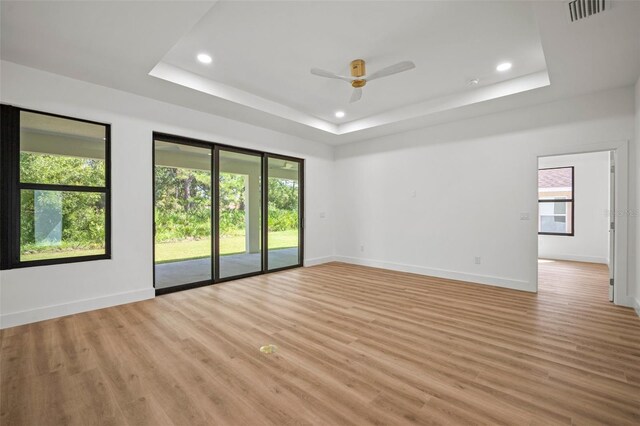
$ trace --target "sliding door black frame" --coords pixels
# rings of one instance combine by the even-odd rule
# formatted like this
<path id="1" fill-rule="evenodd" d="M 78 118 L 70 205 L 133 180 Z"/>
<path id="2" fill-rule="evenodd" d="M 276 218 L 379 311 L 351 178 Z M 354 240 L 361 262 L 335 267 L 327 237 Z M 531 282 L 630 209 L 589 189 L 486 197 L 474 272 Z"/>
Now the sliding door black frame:
<path id="1" fill-rule="evenodd" d="M 266 223 L 264 213 L 265 196 L 264 189 L 264 173 L 265 153 L 257 151 L 234 147 L 216 145 L 215 155 L 218 168 L 216 170 L 216 182 L 215 182 L 217 194 L 215 201 L 216 219 L 216 238 L 218 241 L 219 229 L 219 202 L 218 204 L 220 169 L 220 151 L 237 153 L 256 157 L 260 158 L 261 178 L 261 218 L 260 222 L 261 230 L 261 265 L 259 271 L 252 272 L 221 278 L 220 275 L 220 266 L 219 243 L 216 255 L 216 268 L 217 274 L 215 277 L 217 282 L 223 282 L 263 274 L 267 266 L 264 255 L 265 249 L 264 231 Z"/>
<path id="2" fill-rule="evenodd" d="M 210 150 L 212 154 L 211 159 L 211 177 L 212 199 L 212 208 L 213 210 L 214 199 L 215 195 L 213 191 L 214 167 L 216 167 L 214 155 L 214 147 L 207 143 L 195 140 L 184 138 L 177 139 L 172 137 L 167 138 L 163 137 L 159 134 L 154 133 L 154 137 L 152 141 L 152 247 L 153 283 L 154 289 L 156 286 L 155 260 L 156 230 L 155 213 L 156 205 L 156 195 L 155 191 L 156 183 L 156 142 L 164 142 L 195 147 Z M 156 295 L 157 295 L 209 285 L 213 282 L 215 270 L 214 262 L 212 260 L 211 271 L 211 275 L 212 279 L 178 285 L 167 288 L 156 289 Z M 211 252 L 213 257 L 215 244 L 214 231 L 214 219 L 212 214 L 211 219 Z"/>
<path id="3" fill-rule="evenodd" d="M 297 158 L 283 155 L 267 153 L 265 155 L 263 173 L 265 201 L 263 204 L 263 214 L 266 219 L 266 223 L 268 224 L 268 196 L 269 192 L 268 181 L 268 160 L 271 158 L 284 160 L 298 163 L 299 167 L 298 173 L 299 179 L 298 222 L 298 264 L 270 269 L 268 267 L 268 226 L 263 229 L 263 239 L 265 242 L 265 263 L 267 272 L 276 272 L 299 267 L 303 265 L 304 255 L 304 162 Z"/>
<path id="4" fill-rule="evenodd" d="M 155 141 L 181 144 L 210 149 L 212 153 L 212 212 L 211 216 L 212 222 L 212 279 L 208 280 L 178 285 L 166 288 L 156 289 L 155 293 L 158 295 L 235 280 L 294 268 L 303 267 L 304 251 L 304 159 L 250 149 L 153 131 L 152 146 L 152 247 L 153 286 L 156 287 L 155 272 L 155 236 L 156 232 L 155 215 L 155 169 L 156 165 L 155 152 Z M 220 150 L 225 151 L 257 156 L 261 158 L 261 246 L 261 267 L 260 271 L 228 277 L 220 278 L 220 257 L 218 240 L 219 232 L 219 198 Z M 298 264 L 275 269 L 268 269 L 268 158 L 275 158 L 299 163 L 299 191 Z"/>

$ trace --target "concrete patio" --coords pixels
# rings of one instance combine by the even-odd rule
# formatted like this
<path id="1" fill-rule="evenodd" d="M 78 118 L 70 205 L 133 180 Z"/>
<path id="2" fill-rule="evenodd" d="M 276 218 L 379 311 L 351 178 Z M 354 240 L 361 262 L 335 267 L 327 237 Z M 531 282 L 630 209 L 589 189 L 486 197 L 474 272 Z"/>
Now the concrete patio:
<path id="1" fill-rule="evenodd" d="M 211 280 L 211 258 L 200 259 L 172 262 L 155 265 L 155 288 L 158 289 L 171 287 L 179 285 L 202 281 Z M 225 278 L 259 271 L 261 267 L 261 253 L 243 253 L 220 257 L 220 277 Z M 275 269 L 298 264 L 298 248 L 287 248 L 268 251 L 269 269 Z"/>

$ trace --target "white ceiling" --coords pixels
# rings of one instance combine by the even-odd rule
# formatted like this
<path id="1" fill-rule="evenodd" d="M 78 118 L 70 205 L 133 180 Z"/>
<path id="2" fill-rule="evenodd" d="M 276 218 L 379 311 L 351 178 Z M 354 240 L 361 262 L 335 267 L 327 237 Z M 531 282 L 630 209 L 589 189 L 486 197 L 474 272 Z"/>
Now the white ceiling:
<path id="1" fill-rule="evenodd" d="M 70 137 L 94 140 L 101 142 L 105 140 L 106 134 L 106 126 L 87 122 L 67 119 L 55 116 L 41 114 L 28 111 L 20 111 L 20 131 L 52 135 L 62 135 Z"/>
<path id="2" fill-rule="evenodd" d="M 162 58 L 164 62 L 221 83 L 291 107 L 321 119 L 336 123 L 354 120 L 430 99 L 472 90 L 466 83 L 472 78 L 479 78 L 483 86 L 546 70 L 546 65 L 531 5 L 527 3 L 491 2 L 412 2 L 400 4 L 393 2 L 362 3 L 358 2 L 219 2 Z M 371 83 L 365 87 L 362 101 L 349 105 L 352 88 L 347 82 L 322 78 L 309 74 L 310 67 L 318 67 L 349 76 L 349 61 L 359 58 L 366 60 L 368 72 L 405 60 L 412 60 L 417 66 L 415 70 Z M 214 59 L 213 64 L 205 65 L 198 62 L 195 57 L 200 52 L 209 53 Z M 515 64 L 512 70 L 501 74 L 495 70 L 497 64 L 505 61 Z M 340 121 L 333 115 L 336 110 L 346 111 L 346 117 Z"/>
<path id="3" fill-rule="evenodd" d="M 609 12 L 570 25 L 562 1 L 512 2 L 394 2 L 269 2 L 58 2 L 2 1 L 0 8 L 0 55 L 2 59 L 312 139 L 334 144 L 346 143 L 418 127 L 634 83 L 640 74 L 640 2 L 617 1 Z M 365 58 L 369 72 L 405 59 L 415 61 L 417 69 L 367 84 L 362 101 L 349 106 L 350 85 L 342 81 L 319 78 L 308 73 L 312 66 L 346 74 L 350 59 Z M 209 67 L 196 62 L 195 54 L 206 51 L 215 59 Z M 506 74 L 496 73 L 495 66 L 502 61 L 512 61 L 515 67 Z M 481 78 L 477 88 L 465 85 L 470 78 Z M 340 121 L 332 114 L 339 108 L 348 114 Z"/>

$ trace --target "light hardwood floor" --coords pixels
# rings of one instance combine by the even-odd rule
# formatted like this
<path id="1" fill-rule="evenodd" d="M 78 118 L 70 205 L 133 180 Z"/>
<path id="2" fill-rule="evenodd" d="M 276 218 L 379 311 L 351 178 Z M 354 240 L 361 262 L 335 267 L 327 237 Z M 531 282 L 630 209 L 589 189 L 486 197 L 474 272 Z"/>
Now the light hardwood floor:
<path id="1" fill-rule="evenodd" d="M 1 332 L 0 422 L 4 425 L 91 424 L 163 425 L 220 424 L 445 424 L 640 424 L 640 320 L 632 310 L 607 303 L 607 270 L 601 265 L 555 262 L 541 264 L 539 295 L 337 263 L 273 274 L 167 295 L 151 300 L 8 329 Z M 276 354 L 262 354 L 258 347 L 271 343 L 279 347 Z"/>

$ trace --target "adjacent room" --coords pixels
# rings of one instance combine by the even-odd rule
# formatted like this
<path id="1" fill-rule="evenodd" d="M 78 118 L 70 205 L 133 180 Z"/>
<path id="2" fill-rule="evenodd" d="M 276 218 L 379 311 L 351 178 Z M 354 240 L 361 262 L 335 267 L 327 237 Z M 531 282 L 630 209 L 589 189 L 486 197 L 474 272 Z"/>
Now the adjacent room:
<path id="1" fill-rule="evenodd" d="M 640 419 L 640 0 L 442 1 L 39 1 L 0 0 L 0 425 L 314 425 L 495 424 L 638 425 Z"/>
<path id="2" fill-rule="evenodd" d="M 549 291 L 565 294 L 570 298 L 574 292 L 590 293 L 602 300 L 614 301 L 615 239 L 615 215 L 611 214 L 615 209 L 615 153 L 611 151 L 544 157 L 538 160 L 539 223 L 538 236 L 538 291 Z"/>

